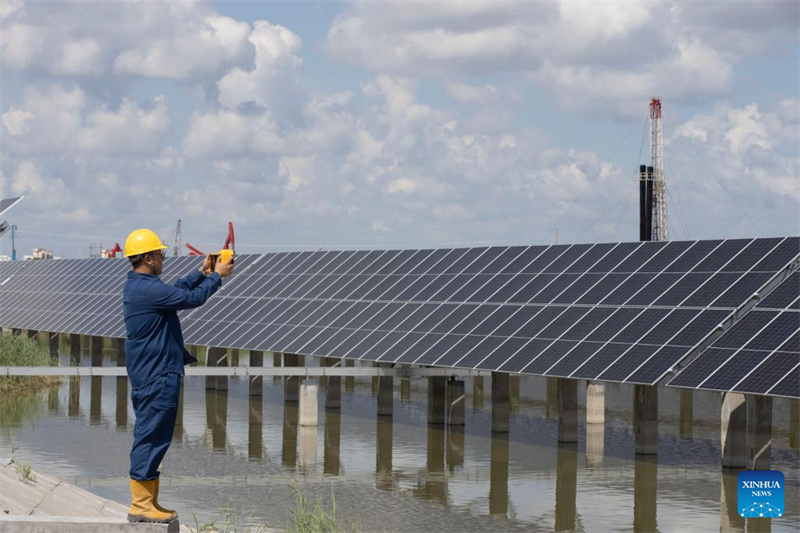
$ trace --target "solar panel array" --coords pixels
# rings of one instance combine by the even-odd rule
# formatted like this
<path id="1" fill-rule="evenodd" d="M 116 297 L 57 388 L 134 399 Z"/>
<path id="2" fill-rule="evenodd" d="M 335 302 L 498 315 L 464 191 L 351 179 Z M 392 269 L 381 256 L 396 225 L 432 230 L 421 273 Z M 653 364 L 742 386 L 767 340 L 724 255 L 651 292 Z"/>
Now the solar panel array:
<path id="1" fill-rule="evenodd" d="M 398 363 L 408 363 L 649 384 L 656 383 L 750 297 L 800 254 L 800 238 L 790 238 L 436 249 L 290 252 L 239 257 L 235 274 L 205 306 L 182 314 L 186 343 Z M 124 261 L 68 260 L 21 270 L 0 292 L 0 326 L 107 336 L 124 336 L 120 295 L 128 266 Z M 165 272 L 174 278 L 198 267 L 197 257 L 166 260 Z"/>
<path id="2" fill-rule="evenodd" d="M 19 201 L 23 197 L 16 197 L 12 198 L 0 198 L 0 216 L 6 211 L 12 207 L 15 203 Z"/>
<path id="3" fill-rule="evenodd" d="M 704 351 L 670 382 L 670 386 L 793 397 L 800 398 L 800 272 L 793 272 L 779 285 Z"/>

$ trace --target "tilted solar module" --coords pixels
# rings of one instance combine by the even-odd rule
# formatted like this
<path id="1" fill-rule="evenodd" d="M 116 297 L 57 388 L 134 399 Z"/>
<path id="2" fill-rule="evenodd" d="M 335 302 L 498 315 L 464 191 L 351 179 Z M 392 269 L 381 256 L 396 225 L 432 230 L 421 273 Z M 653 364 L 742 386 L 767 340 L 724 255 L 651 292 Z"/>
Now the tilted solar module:
<path id="1" fill-rule="evenodd" d="M 686 366 L 668 385 L 678 387 L 760 394 L 800 398 L 800 272 L 796 271 L 789 275 L 763 299 Z"/>
<path id="2" fill-rule="evenodd" d="M 0 263 L 0 322 L 4 327 L 111 337 L 125 337 L 125 329 L 122 312 L 122 290 L 131 267 L 126 259 L 69 259 L 65 260 L 42 260 L 9 262 L 10 265 L 19 265 L 13 274 L 6 276 L 6 283 L 2 283 L 5 264 Z M 162 278 L 165 283 L 172 283 L 200 266 L 202 258 L 194 257 L 165 258 Z M 246 266 L 255 256 L 239 256 L 236 263 Z M 183 316 L 192 311 L 182 311 Z"/>
<path id="3" fill-rule="evenodd" d="M 263 255 L 222 294 L 184 320 L 187 343 L 398 363 L 410 363 L 641 383 L 655 383 L 766 282 L 798 255 L 798 238 L 748 240 L 501 247 L 456 249 L 293 252 Z"/>
<path id="4" fill-rule="evenodd" d="M 23 198 L 24 197 L 14 197 L 12 198 L 0 198 L 0 216 L 6 211 Z"/>
<path id="5" fill-rule="evenodd" d="M 185 341 L 192 344 L 397 363 L 408 363 L 649 384 L 656 383 L 711 335 L 718 325 L 730 319 L 740 306 L 800 256 L 800 238 L 787 238 L 432 249 L 286 252 L 238 257 L 235 273 L 204 307 L 182 313 Z M 0 326 L 123 337 L 120 292 L 129 266 L 124 260 L 61 260 L 24 268 L 0 289 Z M 199 257 L 166 261 L 164 279 L 168 282 L 199 266 Z"/>

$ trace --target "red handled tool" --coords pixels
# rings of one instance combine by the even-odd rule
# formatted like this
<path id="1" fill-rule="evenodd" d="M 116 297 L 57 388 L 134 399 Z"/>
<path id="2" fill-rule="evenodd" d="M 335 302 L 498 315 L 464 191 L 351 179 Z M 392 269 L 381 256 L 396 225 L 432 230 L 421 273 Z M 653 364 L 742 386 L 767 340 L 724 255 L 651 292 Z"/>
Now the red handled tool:
<path id="1" fill-rule="evenodd" d="M 235 236 L 233 222 L 228 222 L 228 234 L 222 249 L 216 254 L 210 254 L 211 260 L 210 270 L 213 272 L 217 259 L 225 263 L 229 262 L 233 263 L 235 255 Z M 188 243 L 186 243 L 186 247 L 190 250 L 190 256 L 204 256 L 205 254 Z"/>

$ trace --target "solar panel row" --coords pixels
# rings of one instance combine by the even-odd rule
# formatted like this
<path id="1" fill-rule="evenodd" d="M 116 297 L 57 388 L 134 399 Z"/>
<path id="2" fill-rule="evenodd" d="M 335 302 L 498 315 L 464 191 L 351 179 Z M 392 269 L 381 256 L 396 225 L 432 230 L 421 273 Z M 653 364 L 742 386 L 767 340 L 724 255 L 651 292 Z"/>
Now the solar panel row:
<path id="1" fill-rule="evenodd" d="M 670 386 L 793 397 L 800 398 L 800 294 L 800 272 L 793 272 L 770 293 L 703 352 L 674 378 L 669 382 Z"/>
<path id="2" fill-rule="evenodd" d="M 411 250 L 310 251 L 243 256 L 237 260 L 236 273 L 204 307 L 182 314 L 186 342 L 193 344 L 327 356 L 652 384 L 660 380 L 669 370 L 800 253 L 800 238 L 624 243 Z M 94 335 L 124 336 L 119 295 L 128 267 L 124 261 L 72 260 L 24 267 L 0 289 L 0 322 L 3 326 Z M 165 282 L 198 268 L 198 258 L 178 258 L 165 261 Z"/>

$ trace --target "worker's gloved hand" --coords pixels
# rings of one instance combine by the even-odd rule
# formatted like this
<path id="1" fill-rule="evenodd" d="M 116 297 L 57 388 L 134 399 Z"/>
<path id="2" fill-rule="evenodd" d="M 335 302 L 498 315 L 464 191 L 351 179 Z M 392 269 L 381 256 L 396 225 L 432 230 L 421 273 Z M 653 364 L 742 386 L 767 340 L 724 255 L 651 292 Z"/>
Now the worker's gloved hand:
<path id="1" fill-rule="evenodd" d="M 233 269 L 233 262 L 224 263 L 217 261 L 215 268 L 215 272 L 220 275 L 221 278 L 225 278 L 231 274 Z"/>

